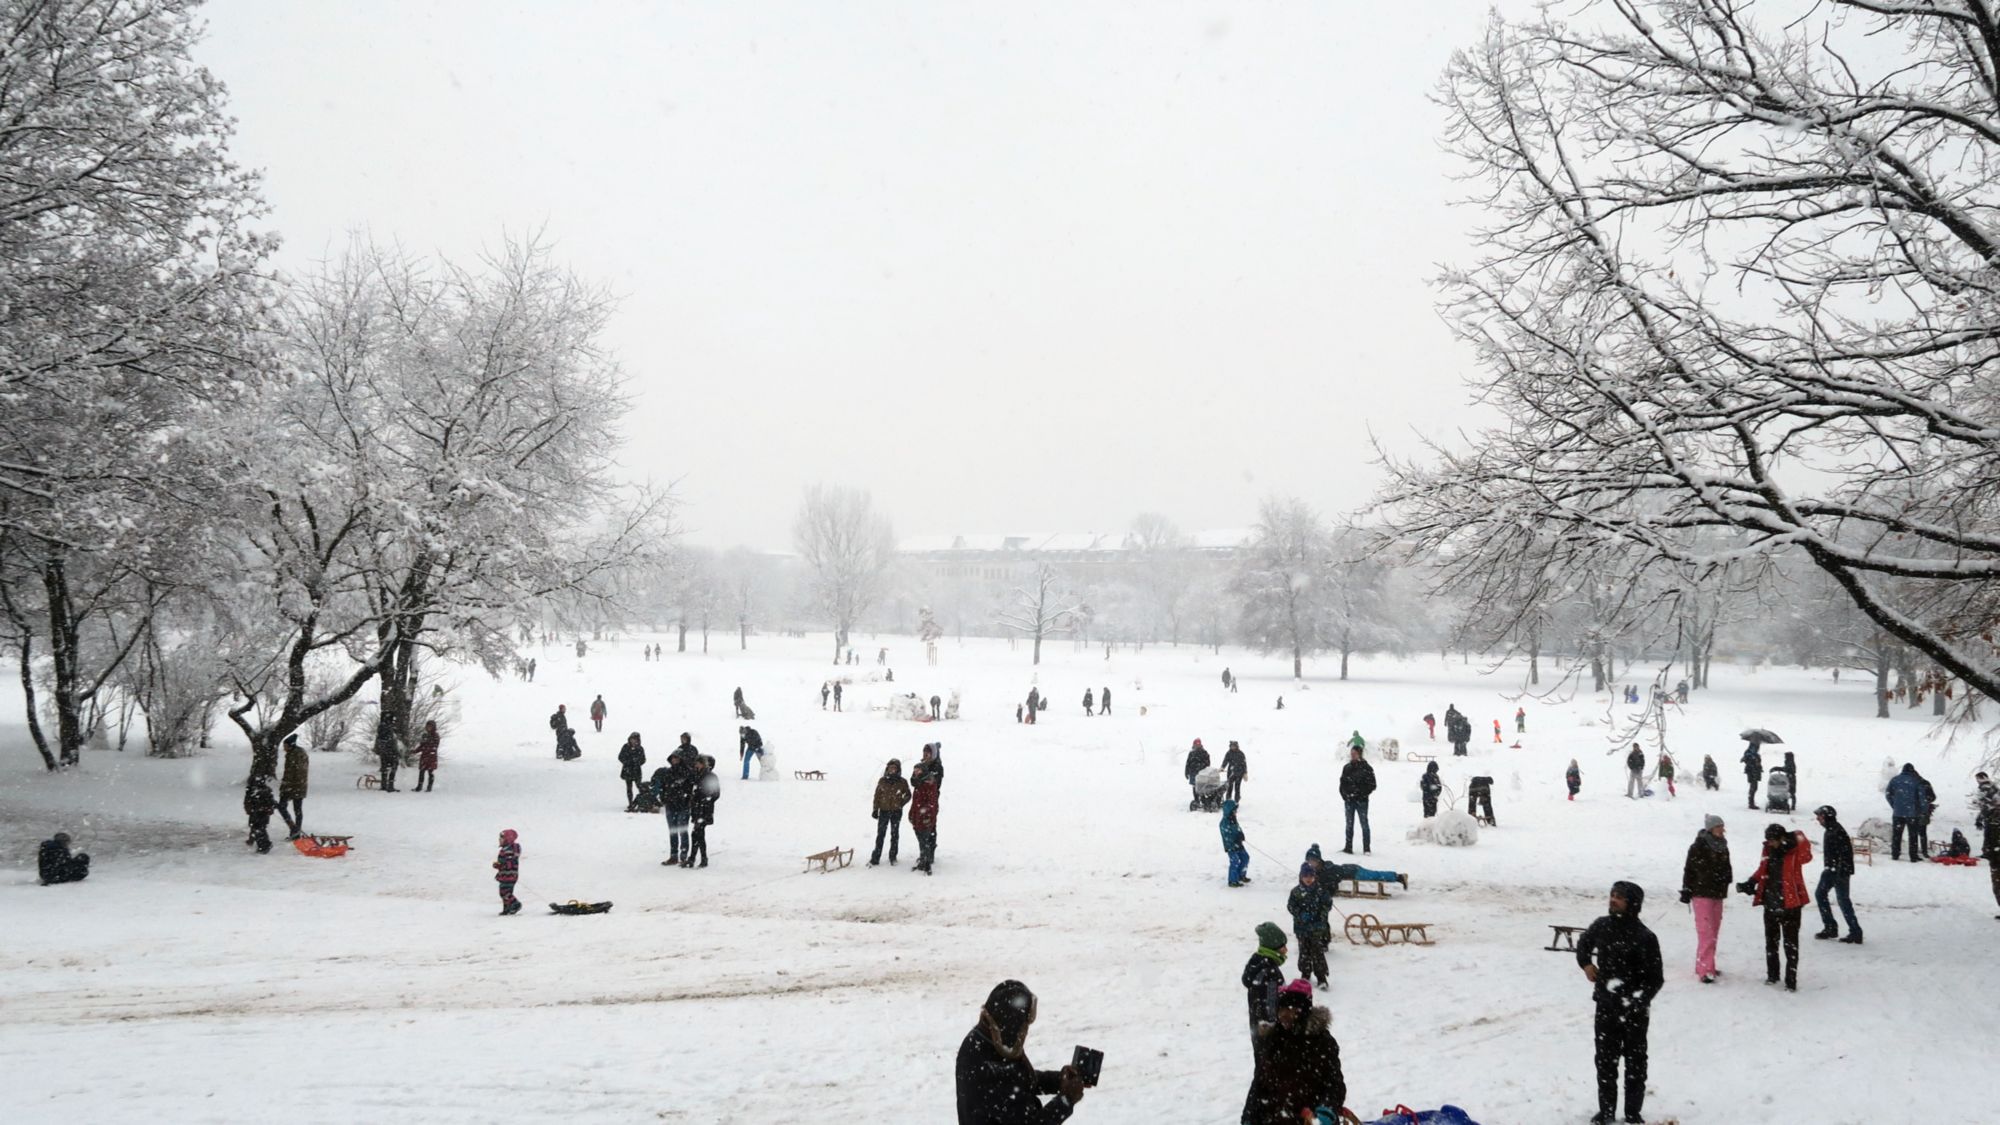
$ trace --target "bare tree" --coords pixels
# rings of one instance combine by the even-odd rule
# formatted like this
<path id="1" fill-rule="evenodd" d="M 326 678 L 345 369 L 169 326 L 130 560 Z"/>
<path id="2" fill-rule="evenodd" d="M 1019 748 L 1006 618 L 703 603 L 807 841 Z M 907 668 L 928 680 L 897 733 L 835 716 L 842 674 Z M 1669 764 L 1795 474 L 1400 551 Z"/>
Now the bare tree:
<path id="1" fill-rule="evenodd" d="M 1048 562 L 1038 564 L 1027 582 L 1015 588 L 1012 601 L 1001 608 L 996 616 L 997 623 L 1015 634 L 1032 638 L 1032 663 L 1038 666 L 1043 638 L 1071 632 L 1088 611 L 1067 589 L 1059 572 Z"/>
<path id="2" fill-rule="evenodd" d="M 1331 558 L 1329 531 L 1320 516 L 1300 498 L 1271 498 L 1263 501 L 1251 540 L 1240 559 L 1231 586 L 1241 606 L 1240 630 L 1244 640 L 1266 651 L 1289 650 L 1295 679 L 1303 678 L 1303 656 L 1319 649 L 1323 642 L 1324 612 L 1330 590 L 1327 568 Z"/>
<path id="3" fill-rule="evenodd" d="M 836 486 L 815 485 L 808 488 L 794 522 L 793 545 L 812 573 L 814 603 L 834 626 L 835 660 L 847 646 L 850 630 L 880 595 L 883 577 L 894 557 L 894 535 L 889 520 L 873 510 L 871 497 L 866 491 Z"/>
<path id="4" fill-rule="evenodd" d="M 1439 97 L 1453 118 L 1449 137 L 1495 218 L 1482 235 L 1483 257 L 1446 277 L 1451 321 L 1480 357 L 1479 397 L 1506 418 L 1462 450 L 1437 448 L 1432 466 L 1393 464 L 1388 500 L 1425 505 L 1429 519 L 1475 526 L 1497 514 L 1563 538 L 1621 543 L 1648 557 L 1699 569 L 1759 554 L 1795 555 L 1826 573 L 1873 623 L 1987 697 L 2000 696 L 1992 627 L 2000 554 L 2000 384 L 1991 371 L 2000 322 L 2000 234 L 1991 218 L 2000 199 L 1999 5 L 1987 0 L 1843 0 L 1785 5 L 1761 26 L 1751 16 L 1774 8 L 1719 0 L 1605 0 L 1591 8 L 1602 20 L 1494 22 L 1483 43 L 1454 57 Z"/>
<path id="5" fill-rule="evenodd" d="M 1148 639 L 1159 639 L 1163 630 L 1170 644 L 1178 644 L 1186 600 L 1194 581 L 1193 560 L 1190 555 L 1188 537 L 1169 519 L 1156 513 L 1143 513 L 1134 518 L 1130 535 L 1133 551 L 1136 584 L 1144 593 L 1150 614 Z"/>

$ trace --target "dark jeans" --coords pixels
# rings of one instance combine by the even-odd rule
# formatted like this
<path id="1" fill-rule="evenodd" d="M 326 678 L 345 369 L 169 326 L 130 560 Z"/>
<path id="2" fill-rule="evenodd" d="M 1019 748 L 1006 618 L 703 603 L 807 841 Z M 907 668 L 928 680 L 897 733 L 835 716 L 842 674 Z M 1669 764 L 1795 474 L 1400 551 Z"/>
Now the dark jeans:
<path id="1" fill-rule="evenodd" d="M 1327 958 L 1327 951 L 1330 940 L 1330 934 L 1301 934 L 1295 934 L 1298 946 L 1298 971 L 1301 978 L 1324 983 L 1329 979 L 1329 966 Z"/>
<path id="2" fill-rule="evenodd" d="M 1913 862 L 1921 861 L 1921 851 L 1919 845 L 1919 835 L 1918 818 L 1898 816 L 1893 818 L 1892 827 L 1892 859 L 1901 859 L 1904 835 L 1906 828 L 1909 834 L 1910 858 Z"/>
<path id="3" fill-rule="evenodd" d="M 1796 987 L 1802 908 L 1774 910 L 1766 908 L 1763 913 L 1767 963 L 1767 980 L 1777 981 L 1780 974 L 1780 951 L 1781 943 L 1784 959 L 1784 981 L 1789 986 Z"/>
<path id="4" fill-rule="evenodd" d="M 419 768 L 417 785 L 415 787 L 416 791 L 434 791 L 435 783 L 435 770 Z"/>
<path id="5" fill-rule="evenodd" d="M 1614 1115 L 1617 1105 L 1619 1065 L 1623 1060 L 1625 1108 L 1628 1117 L 1641 1117 L 1647 1076 L 1649 1013 L 1645 1011 L 1628 1011 L 1618 1002 L 1597 1004 L 1595 1020 L 1595 1062 L 1600 1113 Z"/>
<path id="6" fill-rule="evenodd" d="M 276 810 L 287 826 L 290 839 L 296 839 L 303 834 L 303 817 L 302 806 L 303 798 L 298 796 L 280 796 Z"/>
<path id="7" fill-rule="evenodd" d="M 254 843 L 260 853 L 268 853 L 272 847 L 272 842 L 268 834 L 268 826 L 271 816 L 268 812 L 267 813 L 248 814 L 249 838 L 248 842 Z"/>
<path id="8" fill-rule="evenodd" d="M 1931 818 L 1927 815 L 1915 819 L 1913 830 L 1913 858 L 1929 858 L 1931 849 L 1928 837 L 1928 826 Z"/>
<path id="9" fill-rule="evenodd" d="M 705 830 L 707 826 L 707 822 L 697 820 L 692 827 L 691 843 L 684 861 L 689 864 L 695 864 L 697 852 L 699 856 L 699 866 L 707 866 L 708 850 L 706 844 Z"/>
<path id="10" fill-rule="evenodd" d="M 1757 777 L 1750 777 L 1748 780 L 1748 796 L 1747 798 L 1748 808 L 1756 811 L 1757 805 L 1757 790 L 1761 779 Z"/>
<path id="11" fill-rule="evenodd" d="M 919 845 L 918 869 L 930 871 L 934 863 L 936 850 L 937 834 L 935 829 L 926 830 L 912 828 Z"/>
<path id="12" fill-rule="evenodd" d="M 897 860 L 900 838 L 900 826 L 902 819 L 902 809 L 877 812 L 877 829 L 874 847 L 870 861 L 871 865 L 879 863 L 882 857 L 882 851 L 885 833 L 889 842 L 889 860 L 894 864 Z"/>
<path id="13" fill-rule="evenodd" d="M 1436 817 L 1437 813 L 1439 795 L 1434 793 L 1423 793 L 1422 798 L 1423 817 L 1428 818 Z"/>
<path id="14" fill-rule="evenodd" d="M 1454 756 L 1468 756 L 1467 742 L 1463 741 L 1455 740 L 1452 743 Z"/>
<path id="15" fill-rule="evenodd" d="M 636 779 L 626 778 L 624 782 L 627 795 L 627 804 L 628 810 L 633 807 L 642 783 Z"/>
<path id="16" fill-rule="evenodd" d="M 1482 818 L 1493 825 L 1497 826 L 1490 795 L 1490 788 L 1470 793 L 1468 800 L 1468 811 L 1477 818 Z"/>
<path id="17" fill-rule="evenodd" d="M 1372 850 L 1372 839 L 1368 816 L 1368 797 L 1344 801 L 1345 821 L 1345 850 L 1351 852 L 1353 845 L 1354 827 L 1357 815 L 1361 824 L 1364 853 Z"/>
<path id="18" fill-rule="evenodd" d="M 396 778 L 399 766 L 399 759 L 394 756 L 384 756 L 379 759 L 379 788 L 384 791 L 394 791 Z"/>
<path id="19" fill-rule="evenodd" d="M 2000 905 L 2000 863 L 1991 863 L 1989 860 L 1990 876 L 1996 905 Z"/>
<path id="20" fill-rule="evenodd" d="M 1832 931 L 1836 929 L 1829 897 L 1836 897 L 1850 936 L 1861 937 L 1862 931 L 1852 907 L 1849 886 L 1852 875 L 1823 870 L 1818 881 L 1816 892 L 1816 900 L 1825 931 Z"/>
<path id="21" fill-rule="evenodd" d="M 1223 795 L 1224 800 L 1241 800 L 1242 777 L 1236 777 L 1226 780 Z"/>

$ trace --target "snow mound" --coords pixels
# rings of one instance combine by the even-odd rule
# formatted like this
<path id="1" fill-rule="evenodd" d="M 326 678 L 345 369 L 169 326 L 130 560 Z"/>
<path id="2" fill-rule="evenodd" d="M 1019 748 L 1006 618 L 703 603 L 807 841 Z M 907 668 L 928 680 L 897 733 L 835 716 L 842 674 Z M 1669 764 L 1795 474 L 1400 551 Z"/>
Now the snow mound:
<path id="1" fill-rule="evenodd" d="M 1427 842 L 1444 846 L 1459 847 L 1470 846 L 1477 843 L 1479 832 L 1478 822 L 1470 814 L 1447 808 L 1434 817 L 1423 820 L 1407 834 L 1412 842 Z"/>

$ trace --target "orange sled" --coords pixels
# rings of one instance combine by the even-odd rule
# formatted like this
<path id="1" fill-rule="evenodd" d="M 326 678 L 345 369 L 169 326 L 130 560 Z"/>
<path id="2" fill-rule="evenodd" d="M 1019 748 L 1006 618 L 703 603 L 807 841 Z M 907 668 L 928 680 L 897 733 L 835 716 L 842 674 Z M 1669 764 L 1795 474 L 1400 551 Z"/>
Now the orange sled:
<path id="1" fill-rule="evenodd" d="M 301 837 L 293 842 L 298 851 L 305 856 L 320 858 L 335 858 L 343 856 L 351 849 L 346 842 L 337 842 L 327 837 Z"/>

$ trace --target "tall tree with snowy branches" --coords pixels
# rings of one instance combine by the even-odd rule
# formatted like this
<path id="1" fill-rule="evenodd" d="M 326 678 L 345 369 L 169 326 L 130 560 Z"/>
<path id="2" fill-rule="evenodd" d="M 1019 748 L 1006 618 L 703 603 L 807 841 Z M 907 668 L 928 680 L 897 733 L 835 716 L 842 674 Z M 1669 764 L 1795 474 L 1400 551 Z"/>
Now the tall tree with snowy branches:
<path id="1" fill-rule="evenodd" d="M 834 626 L 835 660 L 847 646 L 850 629 L 881 595 L 884 578 L 894 558 L 894 533 L 888 518 L 874 511 L 871 496 L 866 491 L 836 486 L 809 486 L 793 523 L 793 545 L 811 573 L 813 600 Z"/>

